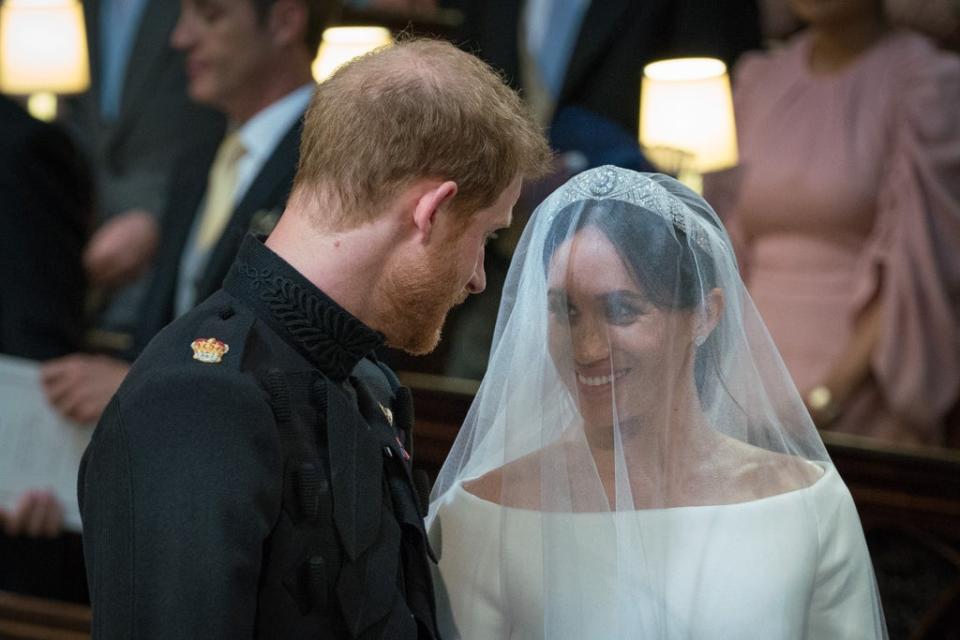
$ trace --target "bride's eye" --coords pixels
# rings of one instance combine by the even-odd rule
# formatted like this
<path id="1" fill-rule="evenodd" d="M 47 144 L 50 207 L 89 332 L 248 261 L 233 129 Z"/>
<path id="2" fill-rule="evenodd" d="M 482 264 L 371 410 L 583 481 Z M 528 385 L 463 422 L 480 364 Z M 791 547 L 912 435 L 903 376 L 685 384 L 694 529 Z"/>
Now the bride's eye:
<path id="1" fill-rule="evenodd" d="M 604 314 L 608 323 L 621 326 L 632 324 L 645 312 L 644 305 L 617 295 L 613 295 L 606 299 L 604 307 Z"/>
<path id="2" fill-rule="evenodd" d="M 570 305 L 566 297 L 561 294 L 550 294 L 548 297 L 548 310 L 550 314 L 559 318 L 571 318 L 575 316 L 577 312 L 575 308 Z"/>
<path id="3" fill-rule="evenodd" d="M 617 325 L 622 325 L 631 324 L 640 314 L 639 310 L 625 304 L 618 304 L 607 308 L 606 312 L 606 316 L 609 323 Z"/>

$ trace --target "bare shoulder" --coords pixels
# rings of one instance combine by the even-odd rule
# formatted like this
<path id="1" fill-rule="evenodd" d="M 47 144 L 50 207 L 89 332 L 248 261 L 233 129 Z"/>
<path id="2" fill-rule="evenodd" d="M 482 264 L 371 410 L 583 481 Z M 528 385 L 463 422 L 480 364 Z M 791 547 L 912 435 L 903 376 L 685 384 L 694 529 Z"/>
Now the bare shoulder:
<path id="1" fill-rule="evenodd" d="M 538 450 L 495 469 L 477 478 L 464 482 L 463 487 L 469 493 L 486 501 L 510 507 L 537 510 L 540 506 L 540 497 L 539 492 L 541 471 L 544 459 L 548 456 L 559 454 L 561 447 L 556 445 L 544 449 Z"/>
<path id="2" fill-rule="evenodd" d="M 503 476 L 503 467 L 491 471 L 478 478 L 467 481 L 463 483 L 463 488 L 469 493 L 479 498 L 489 502 L 499 503 L 502 494 Z"/>
<path id="3" fill-rule="evenodd" d="M 740 480 L 739 484 L 745 497 L 755 499 L 807 488 L 817 482 L 824 475 L 824 468 L 802 457 L 770 451 L 723 435 L 722 446 L 727 455 L 721 457 L 732 467 L 731 474 Z"/>

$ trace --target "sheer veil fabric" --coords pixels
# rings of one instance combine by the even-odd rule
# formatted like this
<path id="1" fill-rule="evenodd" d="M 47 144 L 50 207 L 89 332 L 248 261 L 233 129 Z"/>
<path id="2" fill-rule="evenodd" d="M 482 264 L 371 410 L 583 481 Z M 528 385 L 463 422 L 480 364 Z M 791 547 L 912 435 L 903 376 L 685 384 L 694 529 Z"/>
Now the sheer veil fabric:
<path id="1" fill-rule="evenodd" d="M 487 373 L 433 491 L 427 526 L 440 559 L 438 577 L 441 626 L 451 638 L 883 638 L 885 627 L 860 523 L 853 505 L 740 278 L 730 242 L 717 215 L 703 199 L 672 178 L 605 166 L 577 175 L 540 205 L 524 232 L 505 285 Z"/>

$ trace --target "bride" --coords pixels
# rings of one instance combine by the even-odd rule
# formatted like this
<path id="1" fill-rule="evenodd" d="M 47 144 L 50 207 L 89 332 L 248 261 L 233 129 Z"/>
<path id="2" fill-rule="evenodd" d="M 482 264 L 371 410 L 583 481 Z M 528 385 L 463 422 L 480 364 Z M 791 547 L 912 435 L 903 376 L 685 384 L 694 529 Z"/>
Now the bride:
<path id="1" fill-rule="evenodd" d="M 704 200 L 671 178 L 603 166 L 577 176 L 542 203 L 524 232 L 505 286 L 487 374 L 434 489 L 427 526 L 439 558 L 438 613 L 444 638 L 484 639 L 755 638 L 885 638 L 885 627 L 862 529 L 850 494 L 835 470 L 777 352 L 740 279 L 730 243 L 716 215 Z"/>

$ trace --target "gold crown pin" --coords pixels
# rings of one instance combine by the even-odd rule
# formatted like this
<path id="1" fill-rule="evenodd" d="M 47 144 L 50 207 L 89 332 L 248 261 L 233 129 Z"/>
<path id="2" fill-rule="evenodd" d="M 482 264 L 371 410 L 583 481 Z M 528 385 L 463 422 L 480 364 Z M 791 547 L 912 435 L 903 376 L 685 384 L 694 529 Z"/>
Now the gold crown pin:
<path id="1" fill-rule="evenodd" d="M 199 338 L 193 341 L 190 345 L 193 351 L 193 359 L 206 363 L 220 363 L 224 354 L 229 351 L 229 345 L 216 338 Z"/>

